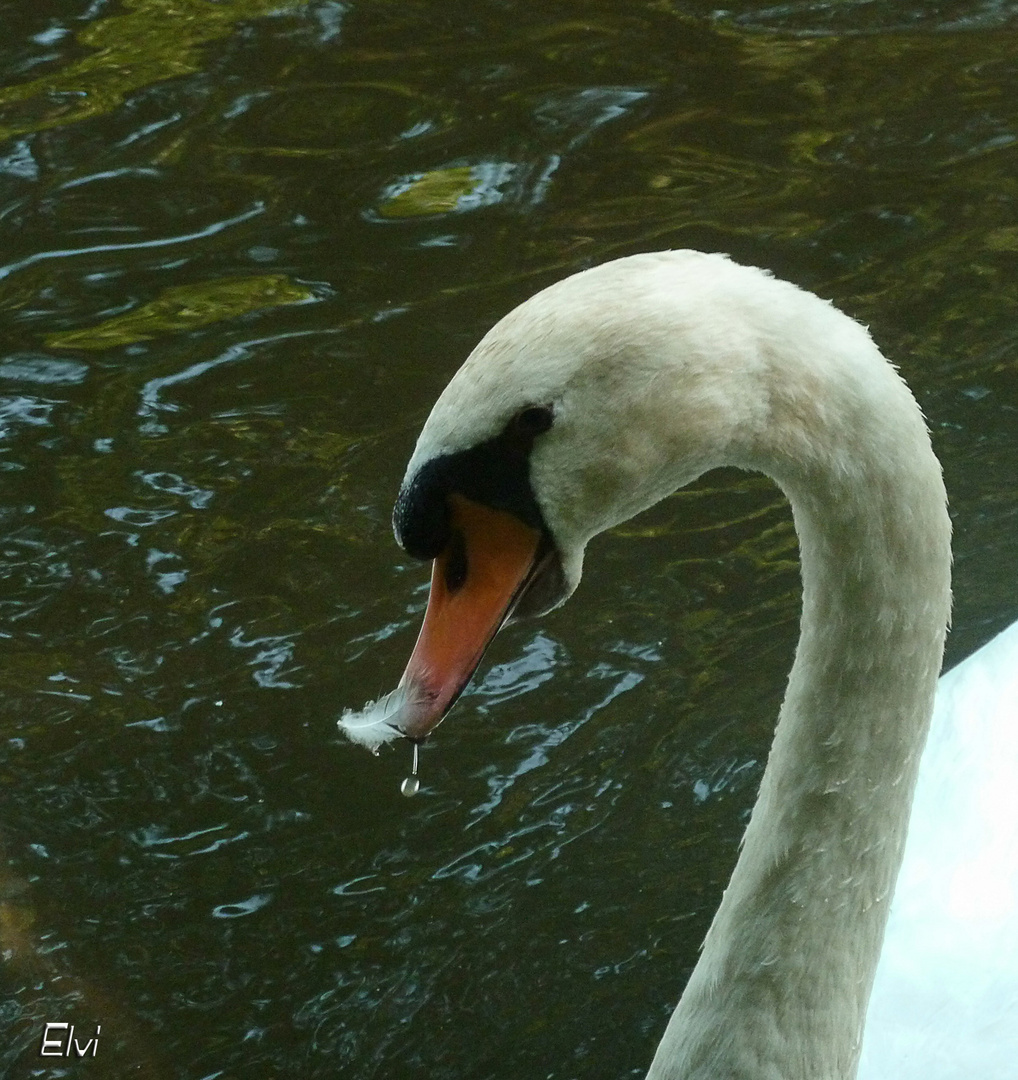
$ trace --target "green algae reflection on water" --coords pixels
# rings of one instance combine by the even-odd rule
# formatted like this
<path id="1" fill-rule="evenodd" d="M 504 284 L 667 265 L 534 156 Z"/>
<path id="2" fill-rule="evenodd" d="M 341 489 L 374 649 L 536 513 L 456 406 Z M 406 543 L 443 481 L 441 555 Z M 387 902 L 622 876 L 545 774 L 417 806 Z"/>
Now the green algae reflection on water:
<path id="1" fill-rule="evenodd" d="M 168 287 L 156 299 L 125 314 L 113 317 L 93 327 L 57 332 L 46 336 L 45 343 L 49 348 L 89 350 L 101 350 L 152 339 L 159 335 L 188 330 L 262 309 L 313 300 L 316 294 L 308 287 L 294 283 L 282 273 Z"/>
<path id="2" fill-rule="evenodd" d="M 203 63 L 201 45 L 229 36 L 241 21 L 303 7 L 306 0 L 122 0 L 127 13 L 110 16 L 86 25 L 77 36 L 80 43 L 95 51 L 55 73 L 0 89 L 0 140 L 88 119 L 117 109 L 132 92 L 155 83 L 199 70 Z"/>

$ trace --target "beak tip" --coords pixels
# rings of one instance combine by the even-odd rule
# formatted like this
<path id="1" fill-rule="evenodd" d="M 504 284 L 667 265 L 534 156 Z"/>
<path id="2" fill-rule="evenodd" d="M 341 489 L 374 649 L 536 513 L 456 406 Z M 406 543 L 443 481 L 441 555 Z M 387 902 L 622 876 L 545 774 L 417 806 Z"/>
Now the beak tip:
<path id="1" fill-rule="evenodd" d="M 436 695 L 428 691 L 421 680 L 407 674 L 394 690 L 375 701 L 370 701 L 358 712 L 348 709 L 338 719 L 337 726 L 353 742 L 377 754 L 381 746 L 401 738 L 421 742 L 440 721 L 447 709 L 442 707 L 436 699 Z"/>

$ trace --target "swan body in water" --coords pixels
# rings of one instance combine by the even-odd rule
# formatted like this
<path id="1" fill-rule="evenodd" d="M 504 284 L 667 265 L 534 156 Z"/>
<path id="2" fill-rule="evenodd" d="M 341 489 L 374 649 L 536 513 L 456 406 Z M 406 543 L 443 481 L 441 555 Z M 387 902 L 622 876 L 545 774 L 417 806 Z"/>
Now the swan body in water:
<path id="1" fill-rule="evenodd" d="M 439 398 L 417 442 L 393 515 L 398 540 L 411 556 L 434 560 L 430 600 L 420 635 L 397 691 L 339 722 L 352 739 L 373 749 L 401 735 L 420 741 L 442 720 L 504 621 L 552 609 L 577 588 L 587 542 L 716 466 L 731 465 L 767 473 L 789 497 L 800 542 L 804 595 L 800 639 L 760 790 L 732 878 L 650 1068 L 649 1080 L 852 1080 L 1013 1080 L 1018 1070 L 1018 626 L 944 677 L 925 755 L 950 605 L 950 528 L 941 474 L 917 402 L 863 327 L 810 293 L 719 255 L 674 250 L 620 259 L 569 277 L 531 297 L 489 331 Z"/>

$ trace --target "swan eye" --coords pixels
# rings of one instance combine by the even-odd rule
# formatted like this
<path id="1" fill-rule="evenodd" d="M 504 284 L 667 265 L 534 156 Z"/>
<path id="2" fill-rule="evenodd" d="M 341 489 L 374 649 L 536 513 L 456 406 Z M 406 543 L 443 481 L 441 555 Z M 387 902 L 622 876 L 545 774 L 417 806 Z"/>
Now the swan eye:
<path id="1" fill-rule="evenodd" d="M 554 416 L 552 407 L 545 405 L 525 407 L 514 419 L 514 426 L 519 433 L 528 437 L 533 438 L 549 430 L 553 426 Z"/>

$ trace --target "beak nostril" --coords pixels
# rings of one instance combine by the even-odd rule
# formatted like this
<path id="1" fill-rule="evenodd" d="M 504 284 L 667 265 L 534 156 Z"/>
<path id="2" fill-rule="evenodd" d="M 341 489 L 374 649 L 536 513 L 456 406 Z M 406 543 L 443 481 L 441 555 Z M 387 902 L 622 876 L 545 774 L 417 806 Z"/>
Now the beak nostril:
<path id="1" fill-rule="evenodd" d="M 445 563 L 443 569 L 443 575 L 445 587 L 450 594 L 456 593 L 465 583 L 468 571 L 468 561 L 465 540 L 462 531 L 458 529 L 453 529 L 445 555 Z"/>

